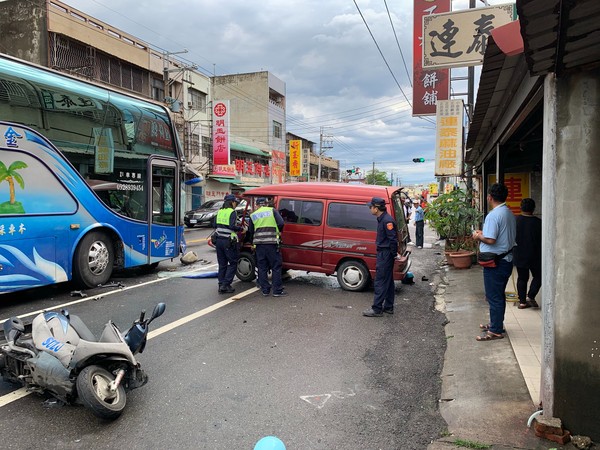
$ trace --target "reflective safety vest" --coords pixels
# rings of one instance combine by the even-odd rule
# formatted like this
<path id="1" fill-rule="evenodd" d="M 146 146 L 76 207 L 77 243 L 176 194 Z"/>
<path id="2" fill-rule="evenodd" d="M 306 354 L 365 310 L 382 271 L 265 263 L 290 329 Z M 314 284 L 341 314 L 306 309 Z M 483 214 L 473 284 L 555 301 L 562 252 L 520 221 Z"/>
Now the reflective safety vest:
<path id="1" fill-rule="evenodd" d="M 274 215 L 272 207 L 263 206 L 250 215 L 254 226 L 254 232 L 253 243 L 254 245 L 263 244 L 279 244 L 279 230 Z"/>
<path id="2" fill-rule="evenodd" d="M 229 228 L 230 222 L 230 217 L 234 212 L 234 208 L 223 208 L 218 211 L 216 219 L 216 233 L 217 237 L 234 239 L 237 240 L 237 235 L 234 231 Z"/>

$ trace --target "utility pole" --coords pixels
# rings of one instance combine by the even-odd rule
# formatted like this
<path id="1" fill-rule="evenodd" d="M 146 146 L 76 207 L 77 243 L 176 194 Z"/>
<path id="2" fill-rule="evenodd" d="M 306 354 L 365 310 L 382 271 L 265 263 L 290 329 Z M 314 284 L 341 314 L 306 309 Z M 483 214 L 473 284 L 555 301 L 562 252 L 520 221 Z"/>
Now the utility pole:
<path id="1" fill-rule="evenodd" d="M 332 136 L 324 135 L 324 127 L 320 127 L 320 138 L 319 147 L 318 164 L 318 168 L 317 181 L 320 182 L 321 180 L 321 159 L 323 154 L 329 149 L 333 148 L 332 140 Z"/>
<path id="2" fill-rule="evenodd" d="M 376 184 L 375 179 L 375 161 L 373 161 L 372 170 L 372 184 Z"/>

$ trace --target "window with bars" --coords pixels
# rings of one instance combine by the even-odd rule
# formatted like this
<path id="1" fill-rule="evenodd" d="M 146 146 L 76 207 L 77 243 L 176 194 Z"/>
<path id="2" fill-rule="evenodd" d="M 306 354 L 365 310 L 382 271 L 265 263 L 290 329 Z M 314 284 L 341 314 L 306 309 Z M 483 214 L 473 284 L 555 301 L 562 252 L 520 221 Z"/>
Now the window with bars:
<path id="1" fill-rule="evenodd" d="M 77 76 L 101 82 L 137 93 L 147 97 L 155 93 L 149 89 L 150 74 L 136 66 L 100 51 L 94 47 L 88 46 L 57 33 L 50 33 L 49 45 L 50 49 L 50 67 Z M 164 100 L 164 94 L 159 100 Z"/>
<path id="2" fill-rule="evenodd" d="M 282 124 L 276 121 L 273 121 L 273 137 L 277 138 L 281 138 L 282 134 Z"/>
<path id="3" fill-rule="evenodd" d="M 202 110 L 206 109 L 206 102 L 207 94 L 195 89 L 190 88 L 188 91 L 190 100 L 190 104 L 188 105 L 191 109 Z"/>

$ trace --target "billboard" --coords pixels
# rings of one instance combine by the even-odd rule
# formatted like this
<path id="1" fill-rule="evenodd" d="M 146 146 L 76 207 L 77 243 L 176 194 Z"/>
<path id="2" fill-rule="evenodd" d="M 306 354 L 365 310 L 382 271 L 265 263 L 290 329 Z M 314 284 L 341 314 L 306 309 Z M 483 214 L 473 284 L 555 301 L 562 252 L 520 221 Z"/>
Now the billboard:
<path id="1" fill-rule="evenodd" d="M 427 15 L 423 17 L 422 65 L 423 69 L 435 69 L 478 65 L 482 64 L 488 40 L 492 29 L 508 24 L 516 19 L 515 4 L 504 4 L 489 7 L 470 9 L 448 13 Z"/>
<path id="2" fill-rule="evenodd" d="M 438 69 L 428 70 L 422 68 L 422 31 L 423 17 L 429 15 L 436 13 L 442 13 L 450 11 L 451 4 L 450 0 L 414 0 L 413 52 L 413 116 L 426 115 L 436 115 L 436 103 L 438 99 L 445 100 L 449 98 L 450 80 L 449 70 L 445 69 Z"/>

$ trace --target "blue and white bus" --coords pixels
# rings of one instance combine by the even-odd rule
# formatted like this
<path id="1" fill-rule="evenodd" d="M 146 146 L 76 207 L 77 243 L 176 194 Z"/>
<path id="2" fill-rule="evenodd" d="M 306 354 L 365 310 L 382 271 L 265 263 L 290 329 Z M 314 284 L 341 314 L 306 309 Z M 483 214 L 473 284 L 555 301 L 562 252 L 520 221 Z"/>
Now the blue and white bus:
<path id="1" fill-rule="evenodd" d="M 0 54 L 0 293 L 8 292 L 72 280 L 82 287 L 92 287 L 108 282 L 114 269 L 135 267 L 154 268 L 162 260 L 177 257 L 184 249 L 181 191 L 183 158 L 176 132 L 167 109 L 160 105 L 121 93 Z"/>

